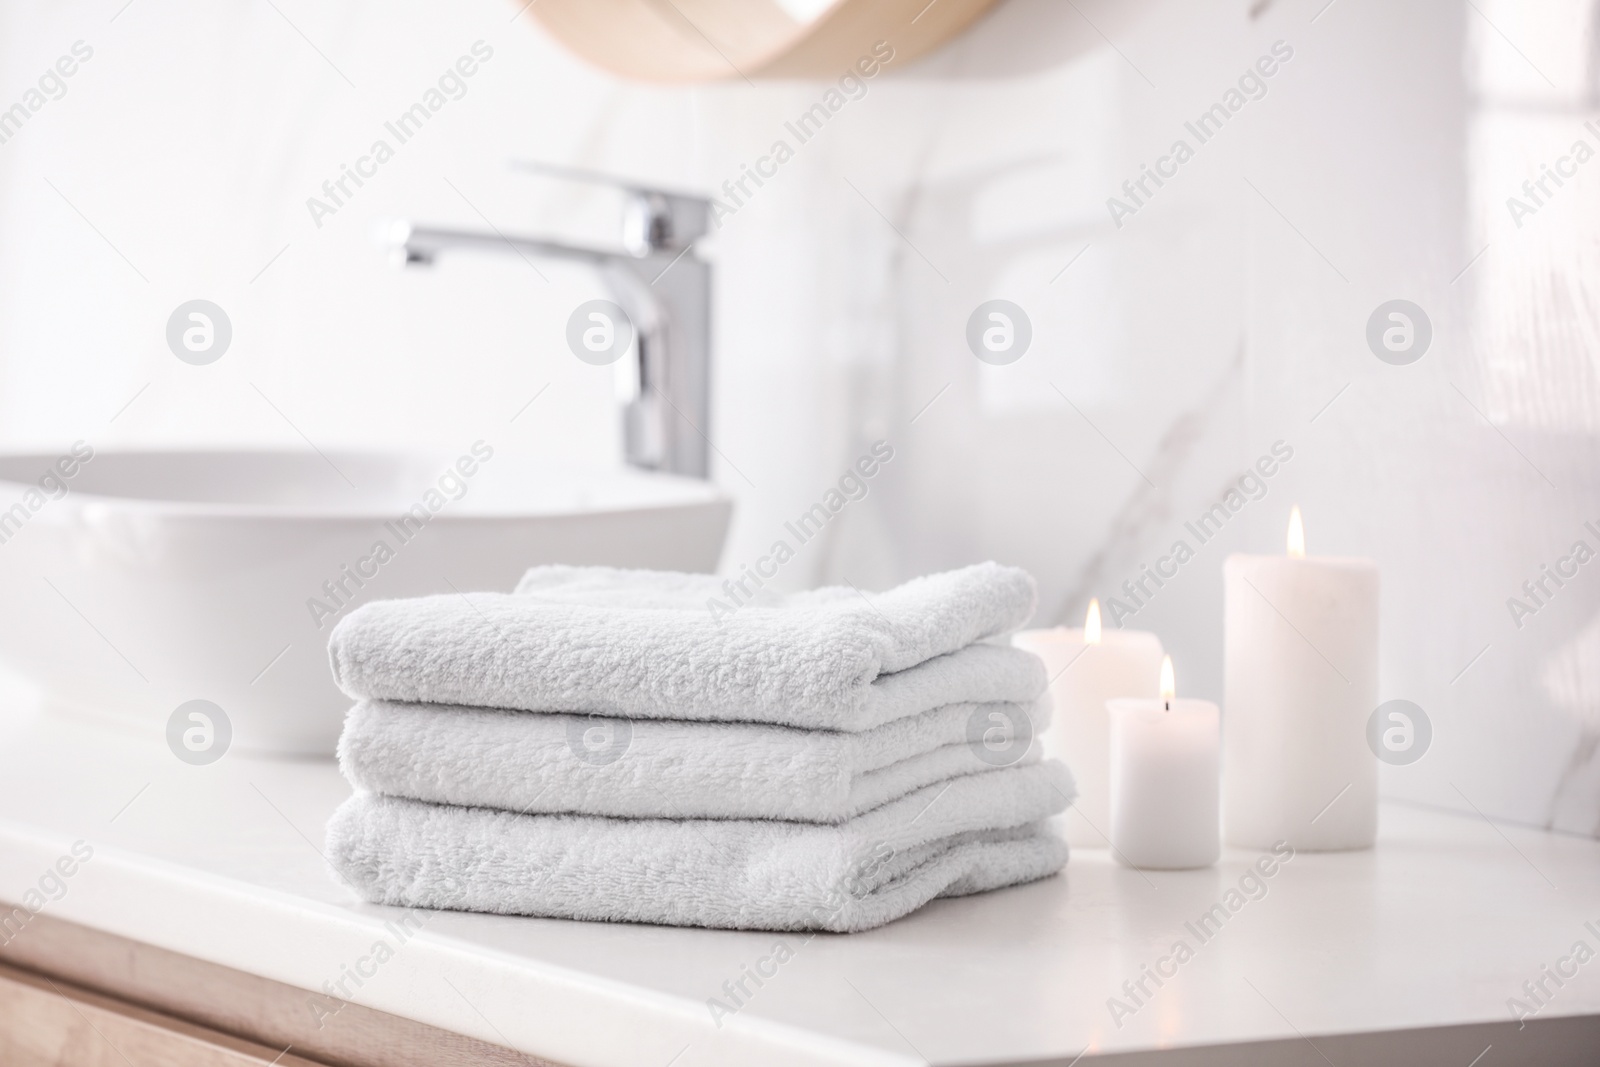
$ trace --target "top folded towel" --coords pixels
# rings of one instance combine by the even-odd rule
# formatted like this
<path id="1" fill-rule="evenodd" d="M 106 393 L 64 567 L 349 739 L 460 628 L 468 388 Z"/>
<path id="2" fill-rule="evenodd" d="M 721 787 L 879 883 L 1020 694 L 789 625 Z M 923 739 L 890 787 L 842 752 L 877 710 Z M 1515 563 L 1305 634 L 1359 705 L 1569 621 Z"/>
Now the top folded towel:
<path id="1" fill-rule="evenodd" d="M 727 595 L 716 577 L 597 568 L 543 567 L 531 569 L 513 594 L 454 595 L 369 602 L 337 625 L 329 645 L 334 677 L 344 692 L 354 698 L 457 704 L 533 711 L 584 712 L 626 717 L 762 722 L 807 728 L 857 731 L 953 702 L 1031 701 L 1047 683 L 1040 660 L 1020 649 L 976 643 L 1017 629 L 1031 617 L 1036 597 L 1034 582 L 1024 571 L 990 562 L 918 579 L 870 597 L 848 587 L 786 595 L 763 594 L 731 614 L 708 610 L 707 599 Z"/>

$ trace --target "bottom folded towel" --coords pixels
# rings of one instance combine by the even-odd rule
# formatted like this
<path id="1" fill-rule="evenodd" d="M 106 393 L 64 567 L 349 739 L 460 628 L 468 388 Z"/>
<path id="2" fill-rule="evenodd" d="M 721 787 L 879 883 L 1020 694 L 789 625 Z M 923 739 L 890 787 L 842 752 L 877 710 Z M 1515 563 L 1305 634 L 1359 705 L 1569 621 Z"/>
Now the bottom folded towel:
<path id="1" fill-rule="evenodd" d="M 1067 845 L 1041 821 L 1067 807 L 1074 792 L 1071 776 L 1058 761 L 980 773 L 925 787 L 838 826 L 756 820 L 626 819 L 579 815 L 528 815 L 364 794 L 347 799 L 328 824 L 328 855 L 336 875 L 367 900 L 391 905 L 551 917 L 739 929 L 861 931 L 898 919 L 937 897 L 964 895 L 1040 879 L 1059 870 L 1067 860 Z"/>

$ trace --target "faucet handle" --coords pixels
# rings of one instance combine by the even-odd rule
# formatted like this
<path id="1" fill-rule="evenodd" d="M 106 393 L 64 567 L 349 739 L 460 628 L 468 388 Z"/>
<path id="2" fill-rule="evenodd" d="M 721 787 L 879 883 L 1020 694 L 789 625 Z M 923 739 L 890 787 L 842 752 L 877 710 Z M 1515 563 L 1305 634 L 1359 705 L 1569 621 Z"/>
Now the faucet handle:
<path id="1" fill-rule="evenodd" d="M 623 223 L 623 243 L 631 255 L 642 258 L 656 252 L 677 252 L 686 248 L 708 232 L 710 227 L 710 200 L 696 195 L 646 186 L 628 179 L 596 171 L 536 161 L 514 160 L 511 165 L 514 169 L 619 189 L 628 196 Z"/>

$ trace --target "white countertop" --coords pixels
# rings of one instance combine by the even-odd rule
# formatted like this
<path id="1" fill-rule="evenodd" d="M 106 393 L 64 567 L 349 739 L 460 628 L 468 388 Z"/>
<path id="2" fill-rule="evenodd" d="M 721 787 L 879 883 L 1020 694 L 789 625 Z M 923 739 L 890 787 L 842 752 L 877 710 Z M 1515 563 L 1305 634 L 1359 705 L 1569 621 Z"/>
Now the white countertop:
<path id="1" fill-rule="evenodd" d="M 1600 872 L 1600 842 L 1388 804 L 1375 851 L 1295 856 L 1205 944 L 1186 928 L 1237 884 L 1256 854 L 1228 851 L 1218 868 L 1192 872 L 1138 872 L 1115 865 L 1104 852 L 1076 852 L 1064 875 L 1022 888 L 934 904 L 888 927 L 858 935 L 805 937 L 437 913 L 352 998 L 380 1010 L 579 1066 L 617 1065 L 990 1063 L 1079 1056 L 1079 1052 L 1144 1049 L 1508 1020 L 1507 1000 L 1581 939 L 1600 947 Z M 0 721 L 0 897 L 15 901 L 79 838 L 95 850 L 44 913 L 311 990 L 370 952 L 395 910 L 364 905 L 330 879 L 319 853 L 324 821 L 348 791 L 332 764 L 260 760 L 230 754 L 210 767 L 188 767 L 159 745 L 15 712 Z M 1195 952 L 1141 1009 L 1115 1026 L 1107 1001 L 1183 938 Z M 738 1013 L 716 1025 L 706 1001 L 783 940 L 794 953 Z M 1567 980 L 1540 1017 L 1600 1013 L 1600 959 Z"/>

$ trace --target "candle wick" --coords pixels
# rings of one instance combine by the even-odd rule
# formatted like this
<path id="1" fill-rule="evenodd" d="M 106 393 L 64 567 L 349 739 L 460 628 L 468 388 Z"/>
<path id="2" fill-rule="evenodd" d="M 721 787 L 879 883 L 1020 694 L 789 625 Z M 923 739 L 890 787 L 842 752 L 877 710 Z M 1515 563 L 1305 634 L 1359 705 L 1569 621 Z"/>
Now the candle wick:
<path id="1" fill-rule="evenodd" d="M 1170 712 L 1170 701 L 1165 701 L 1165 711 Z"/>

